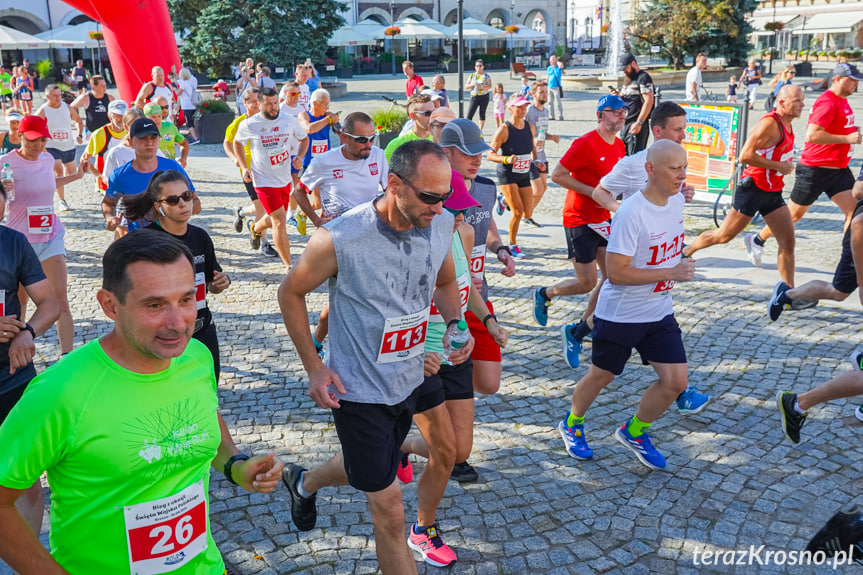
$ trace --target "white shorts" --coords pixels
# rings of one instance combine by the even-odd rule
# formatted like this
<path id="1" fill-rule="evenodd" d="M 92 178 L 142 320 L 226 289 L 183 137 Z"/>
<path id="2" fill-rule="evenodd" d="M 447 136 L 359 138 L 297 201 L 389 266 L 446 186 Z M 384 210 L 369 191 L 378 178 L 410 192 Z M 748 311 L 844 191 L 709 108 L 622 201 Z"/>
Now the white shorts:
<path id="1" fill-rule="evenodd" d="M 64 243 L 65 229 L 60 233 L 47 242 L 41 243 L 31 243 L 32 246 L 40 262 L 43 262 L 48 259 L 55 256 L 61 255 L 65 256 L 66 254 Z"/>

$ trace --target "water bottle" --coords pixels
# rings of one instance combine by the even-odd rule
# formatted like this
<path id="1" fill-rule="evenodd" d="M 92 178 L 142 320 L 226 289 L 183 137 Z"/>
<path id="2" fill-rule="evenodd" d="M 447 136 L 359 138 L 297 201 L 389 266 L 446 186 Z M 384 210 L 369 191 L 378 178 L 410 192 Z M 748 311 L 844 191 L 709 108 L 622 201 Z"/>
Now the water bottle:
<path id="1" fill-rule="evenodd" d="M 8 163 L 4 163 L 2 169 L 0 172 L 0 182 L 11 181 L 14 185 L 14 175 L 12 170 Z M 11 202 L 15 200 L 15 191 L 13 186 L 12 190 L 7 193 L 7 202 Z"/>
<path id="2" fill-rule="evenodd" d="M 125 207 L 124 202 L 122 194 L 118 199 L 116 204 L 115 213 L 116 217 L 122 219 L 125 214 Z"/>
<path id="3" fill-rule="evenodd" d="M 453 333 L 450 338 L 448 347 L 444 351 L 444 359 L 448 361 L 452 352 L 460 349 L 466 345 L 470 338 L 470 332 L 468 328 L 468 324 L 464 320 L 460 320 L 456 326 L 456 329 Z"/>

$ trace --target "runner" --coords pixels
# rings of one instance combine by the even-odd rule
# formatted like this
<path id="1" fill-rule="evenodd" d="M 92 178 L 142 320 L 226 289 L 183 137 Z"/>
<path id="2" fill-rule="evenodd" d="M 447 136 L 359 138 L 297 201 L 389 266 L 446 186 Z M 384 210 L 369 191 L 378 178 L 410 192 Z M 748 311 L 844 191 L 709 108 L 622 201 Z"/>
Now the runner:
<path id="1" fill-rule="evenodd" d="M 855 124 L 854 114 L 846 99 L 857 90 L 858 82 L 863 76 L 855 67 L 849 64 L 838 64 L 834 70 L 831 87 L 815 100 L 809 116 L 804 149 L 795 171 L 795 184 L 790 196 L 789 206 L 792 222 L 797 223 L 823 192 L 840 208 L 845 216 L 844 230 L 848 228 L 856 203 L 851 193 L 855 178 L 848 167 L 853 151 L 851 146 L 863 142 L 863 135 Z M 774 234 L 769 227 L 765 227 L 757 234 L 746 234 L 745 241 L 751 262 L 760 268 L 764 242 Z"/>
<path id="2" fill-rule="evenodd" d="M 417 573 L 416 566 L 404 540 L 404 510 L 399 483 L 395 481 L 403 441 L 409 430 L 423 376 L 423 349 L 432 298 L 448 327 L 442 341 L 447 348 L 459 314 L 458 285 L 450 250 L 454 217 L 443 211 L 441 203 L 450 197 L 451 170 L 441 149 L 431 142 L 418 141 L 405 143 L 393 155 L 386 193 L 381 198 L 361 206 L 330 222 L 313 234 L 301 259 L 279 288 L 279 301 L 286 327 L 309 376 L 309 395 L 319 407 L 331 409 L 343 451 L 323 465 L 310 471 L 293 463 L 285 467 L 283 479 L 290 492 L 292 522 L 303 532 L 315 528 L 317 491 L 324 487 L 348 484 L 366 493 L 374 528 L 379 567 L 385 575 Z M 327 367 L 320 361 L 307 328 L 306 295 L 329 279 L 333 328 Z M 458 365 L 467 359 L 474 344 L 470 338 L 464 347 L 453 351 L 449 360 Z"/>
<path id="3" fill-rule="evenodd" d="M 300 86 L 294 79 L 284 84 L 280 97 L 280 111 L 297 118 L 306 110 L 299 103 L 299 99 L 301 95 Z M 292 193 L 289 205 L 289 213 L 294 215 L 288 218 L 288 224 L 295 226 L 298 232 L 302 235 L 306 235 L 307 229 L 307 219 L 305 215 L 302 211 L 297 212 L 297 202 Z M 295 169 L 292 162 L 291 167 L 292 182 L 293 190 L 296 190 L 300 185 L 300 170 Z M 320 209 L 320 198 L 314 195 L 312 204 L 315 209 Z M 307 66 L 307 70 L 314 67 Z"/>
<path id="4" fill-rule="evenodd" d="M 80 95 L 70 104 L 70 107 L 76 110 L 80 114 L 80 109 L 84 108 L 86 130 L 92 135 L 100 128 L 110 123 L 109 114 L 109 103 L 114 100 L 113 96 L 107 93 L 107 85 L 103 76 L 99 75 L 93 75 L 90 79 L 90 84 L 91 90 Z M 79 124 L 79 136 L 83 137 L 83 133 L 80 129 L 81 125 Z"/>
<path id="5" fill-rule="evenodd" d="M 159 128 L 160 136 L 159 148 L 162 152 L 164 156 L 172 160 L 176 159 L 181 166 L 186 167 L 187 158 L 189 151 L 189 144 L 179 131 L 178 127 L 167 119 L 169 107 L 166 100 L 160 96 L 156 96 L 150 103 L 145 105 L 144 110 L 144 116 L 154 121 Z M 178 145 L 180 148 L 181 154 L 178 160 L 176 157 L 176 149 Z"/>
<path id="6" fill-rule="evenodd" d="M 176 107 L 177 98 L 172 84 L 166 79 L 164 70 L 159 66 L 154 66 L 151 71 L 151 75 L 152 81 L 144 83 L 135 100 L 135 106 L 143 110 L 145 104 L 150 102 L 154 97 L 159 96 L 165 98 L 168 106 L 168 120 L 173 122 L 177 111 Z"/>
<path id="7" fill-rule="evenodd" d="M 5 111 L 4 117 L 8 127 L 8 131 L 0 131 L 0 154 L 5 154 L 19 148 L 21 144 L 21 137 L 18 131 L 19 124 L 24 116 L 17 108 L 9 108 Z"/>
<path id="8" fill-rule="evenodd" d="M 696 406 L 679 400 L 687 389 L 687 363 L 680 330 L 673 314 L 671 291 L 675 283 L 693 279 L 696 261 L 680 257 L 684 235 L 682 210 L 685 200 L 679 191 L 686 178 L 686 151 L 678 144 L 665 140 L 655 143 L 648 152 L 646 167 L 649 175 L 648 186 L 622 204 L 615 217 L 609 240 L 606 266 L 609 280 L 603 284 L 596 309 L 596 335 L 593 341 L 591 367 L 573 391 L 571 410 L 558 426 L 568 454 L 577 459 L 590 459 L 594 455 L 584 436 L 585 413 L 603 388 L 621 374 L 634 348 L 638 351 L 645 363 L 650 363 L 659 378 L 643 394 L 637 412 L 615 432 L 615 438 L 633 452 L 643 464 L 652 469 L 663 469 L 666 465 L 665 457 L 654 448 L 645 430 L 678 398 L 678 412 L 698 413 L 709 403 L 709 395 Z"/>
<path id="9" fill-rule="evenodd" d="M 208 524 L 210 465 L 250 493 L 270 493 L 276 488 L 283 465 L 272 453 L 251 458 L 239 453 L 219 412 L 212 362 L 204 345 L 189 341 L 196 317 L 193 258 L 186 247 L 165 234 L 147 230 L 132 234 L 109 247 L 103 259 L 103 284 L 96 297 L 104 313 L 115 323 L 111 333 L 84 346 L 34 379 L 0 428 L 5 457 L 0 461 L 0 558 L 21 574 L 165 573 L 169 572 L 220 575 L 226 570 Z M 12 504 L 46 471 L 51 487 L 51 554 L 46 550 Z"/>
<path id="10" fill-rule="evenodd" d="M 79 96 L 87 92 L 90 84 L 91 76 L 88 70 L 84 66 L 84 61 L 80 59 L 76 61 L 76 65 L 72 70 L 71 75 L 76 89 Z"/>
<path id="11" fill-rule="evenodd" d="M 73 137 L 71 125 L 73 121 L 78 124 L 79 135 L 82 130 L 83 123 L 75 109 L 71 108 L 62 100 L 60 88 L 55 84 L 50 84 L 45 87 L 46 102 L 37 110 L 36 115 L 46 120 L 49 131 L 51 135 L 50 143 L 45 149 L 54 159 L 54 172 L 57 179 L 75 173 L 77 166 L 75 159 L 76 152 L 75 145 L 84 143 L 81 136 Z M 65 199 L 64 186 L 59 184 L 56 190 L 61 210 L 67 212 L 70 208 Z"/>
<path id="12" fill-rule="evenodd" d="M 258 101 L 261 109 L 259 113 L 242 121 L 237 130 L 234 141 L 234 154 L 242 169 L 244 181 L 253 181 L 257 196 L 269 216 L 248 224 L 252 249 L 259 249 L 263 230 L 272 227 L 274 246 L 288 271 L 291 266 L 290 241 L 288 237 L 286 211 L 290 201 L 291 178 L 290 165 L 299 168 L 303 156 L 308 148 L 310 139 L 296 118 L 279 112 L 278 93 L 271 89 L 263 89 L 258 94 Z M 251 164 L 246 163 L 244 147 L 245 142 L 250 142 Z"/>
<path id="13" fill-rule="evenodd" d="M 386 187 L 389 175 L 389 168 L 383 150 L 373 145 L 375 127 L 371 117 L 361 112 L 353 112 L 346 117 L 343 131 L 339 136 L 342 143 L 340 147 L 315 157 L 302 175 L 302 187 L 294 188 L 292 195 L 299 207 L 317 228 L 357 206 L 375 199 Z M 312 338 L 319 355 L 323 353 L 323 344 L 328 332 L 329 305 L 325 305 Z M 321 216 L 316 213 L 308 198 L 309 194 L 306 190 L 313 190 L 321 199 Z"/>
<path id="14" fill-rule="evenodd" d="M 594 289 L 582 318 L 587 320 L 593 313 L 599 292 L 597 288 L 597 265 L 603 278 L 607 277 L 605 255 L 610 223 L 610 213 L 591 198 L 593 191 L 599 182 L 625 154 L 624 144 L 616 135 L 622 127 L 626 111 L 625 104 L 619 96 L 606 95 L 597 102 L 597 128 L 574 141 L 552 173 L 552 181 L 568 190 L 563 211 L 563 222 L 567 238 L 568 256 L 573 265 L 576 278 L 563 281 L 553 286 L 537 288 L 534 294 L 534 317 L 539 325 L 547 325 L 547 307 L 553 298 L 587 293 Z M 579 365 L 580 342 L 571 339 L 570 325 L 565 325 L 560 329 L 565 343 L 564 350 L 567 363 L 574 369 Z"/>
<path id="15" fill-rule="evenodd" d="M 788 391 L 779 391 L 776 397 L 777 405 L 782 419 L 784 433 L 789 440 L 796 444 L 800 443 L 800 432 L 809 414 L 809 410 L 816 405 L 837 399 L 856 397 L 863 394 L 863 371 L 856 365 L 856 371 L 847 372 L 820 384 L 812 389 L 799 395 Z M 859 406 L 855 411 L 855 415 L 860 419 L 862 414 Z"/>
<path id="16" fill-rule="evenodd" d="M 297 117 L 299 123 L 309 135 L 309 144 L 302 159 L 302 168 L 306 169 L 313 158 L 329 151 L 331 127 L 339 122 L 339 114 L 329 112 L 330 98 L 329 92 L 324 89 L 319 89 L 311 94 L 308 105 L 308 110 L 300 113 Z M 306 232 L 306 220 L 304 216 L 300 219 L 296 219 L 296 200 L 292 199 L 289 209 L 289 223 L 297 228 L 303 236 Z M 312 205 L 318 210 L 321 206 L 321 198 L 313 191 Z M 298 178 L 298 171 L 292 170 L 292 174 L 296 174 L 294 178 Z"/>
<path id="17" fill-rule="evenodd" d="M 548 98 L 548 87 L 544 81 L 533 82 L 532 91 L 533 99 L 527 111 L 526 120 L 533 128 L 535 137 L 534 144 L 536 159 L 531 163 L 530 175 L 533 197 L 529 207 L 525 204 L 525 215 L 521 220 L 535 227 L 542 227 L 533 218 L 533 212 L 541 200 L 547 188 L 548 162 L 545 150 L 545 141 L 550 140 L 556 143 L 560 143 L 560 136 L 549 133 L 549 110 L 545 108 Z"/>
<path id="18" fill-rule="evenodd" d="M 430 116 L 429 131 L 434 142 L 439 144 L 442 136 L 442 131 L 445 125 L 457 117 L 454 111 L 447 107 L 441 107 L 435 109 Z"/>
<path id="19" fill-rule="evenodd" d="M 307 110 L 309 106 L 311 92 L 308 85 L 309 75 L 307 68 L 304 64 L 298 64 L 295 68 L 295 79 L 300 91 L 300 95 L 297 102 L 304 110 Z M 286 93 L 289 89 L 289 85 L 287 83 L 281 88 L 280 101 L 287 101 Z"/>
<path id="20" fill-rule="evenodd" d="M 280 111 L 292 116 L 297 117 L 306 109 L 298 103 L 302 94 L 300 86 L 294 79 L 284 84 L 280 93 Z"/>
<path id="21" fill-rule="evenodd" d="M 106 157 L 112 149 L 122 144 L 128 133 L 123 121 L 124 115 L 128 110 L 126 103 L 120 99 L 108 103 L 108 113 L 110 120 L 108 124 L 97 129 L 92 133 L 87 145 L 86 152 L 93 162 L 88 165 L 89 172 L 96 177 L 96 190 L 103 195 L 107 189 L 108 175 L 105 171 Z"/>
<path id="22" fill-rule="evenodd" d="M 13 76 L 6 67 L 0 65 L 0 109 L 5 114 L 7 107 L 12 105 L 12 88 Z"/>
<path id="23" fill-rule="evenodd" d="M 491 143 L 491 150 L 487 156 L 490 161 L 498 163 L 497 170 L 498 182 L 501 192 L 512 212 L 509 223 L 509 245 L 512 256 L 518 259 L 525 259 L 526 255 L 520 249 L 517 242 L 517 235 L 522 218 L 532 204 L 533 198 L 533 191 L 530 180 L 531 167 L 537 156 L 534 146 L 536 134 L 533 126 L 524 120 L 529 102 L 524 98 L 514 93 L 509 99 L 507 106 L 512 119 L 506 122 L 496 130 Z M 503 213 L 499 194 L 498 199 L 498 216 Z"/>
<path id="24" fill-rule="evenodd" d="M 646 129 L 643 124 L 647 123 L 655 103 L 653 80 L 649 73 L 639 67 L 635 57 L 627 52 L 621 58 L 621 67 L 625 77 L 624 84 L 619 94 L 627 106 L 627 115 L 620 136 L 626 147 L 626 155 L 632 155 L 647 148 L 649 136 L 649 125 Z"/>
<path id="25" fill-rule="evenodd" d="M 384 151 L 387 159 L 389 161 L 395 149 L 406 142 L 420 139 L 433 140 L 429 130 L 431 120 L 431 116 L 435 109 L 434 105 L 429 96 L 421 94 L 416 94 L 408 99 L 406 107 L 409 118 L 414 122 L 411 130 L 402 135 L 400 135 L 389 142 Z"/>
<path id="26" fill-rule="evenodd" d="M 774 111 L 764 116 L 749 133 L 740 155 L 740 161 L 746 165 L 740 184 L 735 190 L 731 209 L 718 230 L 707 230 L 684 249 L 684 257 L 690 257 L 699 250 L 717 244 L 726 244 L 743 231 L 757 213 L 761 214 L 765 222 L 776 234 L 779 247 L 777 267 L 783 282 L 793 287 L 795 266 L 794 251 L 795 242 L 794 229 L 791 214 L 781 195 L 785 176 L 793 171 L 794 135 L 791 122 L 801 116 L 804 105 L 804 94 L 801 88 L 789 85 L 780 90 Z"/>
<path id="27" fill-rule="evenodd" d="M 143 111 L 135 107 L 130 107 L 123 115 L 123 125 L 126 131 L 126 136 L 120 144 L 110 149 L 105 156 L 105 164 L 103 172 L 106 182 L 106 186 L 109 177 L 112 172 L 123 165 L 131 161 L 135 158 L 135 151 L 132 147 L 129 134 L 132 124 L 139 118 L 143 118 Z M 157 156 L 164 157 L 161 151 L 157 149 Z"/>

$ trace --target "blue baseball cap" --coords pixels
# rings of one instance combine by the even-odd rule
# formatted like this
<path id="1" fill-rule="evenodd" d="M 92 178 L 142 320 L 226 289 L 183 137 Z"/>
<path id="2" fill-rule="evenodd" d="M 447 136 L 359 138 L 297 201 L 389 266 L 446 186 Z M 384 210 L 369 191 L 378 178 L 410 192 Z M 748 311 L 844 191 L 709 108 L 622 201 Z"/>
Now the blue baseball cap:
<path id="1" fill-rule="evenodd" d="M 626 107 L 626 105 L 622 98 L 616 95 L 609 94 L 604 96 L 598 101 L 597 108 L 598 112 L 603 110 L 607 108 L 614 110 Z"/>

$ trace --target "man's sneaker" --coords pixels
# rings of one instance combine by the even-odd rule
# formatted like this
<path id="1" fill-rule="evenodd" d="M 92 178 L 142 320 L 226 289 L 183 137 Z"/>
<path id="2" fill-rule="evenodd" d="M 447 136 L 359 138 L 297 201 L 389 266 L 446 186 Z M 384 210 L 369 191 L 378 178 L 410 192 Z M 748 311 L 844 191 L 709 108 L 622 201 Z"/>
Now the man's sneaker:
<path id="1" fill-rule="evenodd" d="M 712 400 L 712 396 L 698 392 L 695 386 L 689 386 L 684 392 L 679 395 L 676 401 L 679 413 L 684 414 L 696 414 L 703 410 Z"/>
<path id="2" fill-rule="evenodd" d="M 504 212 L 507 207 L 505 203 L 504 197 L 502 193 L 498 193 L 496 203 L 496 211 L 499 216 L 502 216 Z"/>
<path id="3" fill-rule="evenodd" d="M 297 223 L 296 228 L 299 234 L 303 236 L 307 235 L 307 216 L 302 212 L 298 212 L 296 218 Z"/>
<path id="4" fill-rule="evenodd" d="M 564 442 L 568 454 L 572 457 L 581 460 L 586 460 L 593 457 L 593 451 L 588 445 L 585 438 L 583 425 L 566 426 L 566 417 L 558 424 L 558 430 Z"/>
<path id="5" fill-rule="evenodd" d="M 451 473 L 451 479 L 460 483 L 468 483 L 478 481 L 478 473 L 474 467 L 466 461 L 464 462 L 455 464 Z"/>
<path id="6" fill-rule="evenodd" d="M 548 309 L 551 303 L 552 302 L 541 295 L 541 288 L 536 288 L 534 292 L 534 297 L 533 316 L 538 325 L 543 326 L 547 326 L 548 314 Z"/>
<path id="7" fill-rule="evenodd" d="M 256 250 L 260 249 L 261 245 L 261 234 L 254 231 L 254 221 L 250 220 L 247 220 L 247 226 L 250 236 L 250 245 L 252 250 Z"/>
<path id="8" fill-rule="evenodd" d="M 649 434 L 645 433 L 638 437 L 631 436 L 627 429 L 629 422 L 622 425 L 615 433 L 615 438 L 622 444 L 630 449 L 644 465 L 652 469 L 663 469 L 666 465 L 665 459 L 659 451 L 652 445 Z"/>
<path id="9" fill-rule="evenodd" d="M 188 139 L 188 144 L 191 146 L 200 144 L 200 140 L 198 139 L 190 139 L 189 141 Z"/>
<path id="10" fill-rule="evenodd" d="M 800 442 L 800 431 L 805 422 L 808 415 L 807 413 L 798 413 L 794 407 L 797 401 L 797 395 L 787 391 L 779 391 L 776 396 L 777 406 L 782 417 L 784 433 L 789 440 L 796 444 Z"/>
<path id="11" fill-rule="evenodd" d="M 317 515 L 316 506 L 316 493 L 309 497 L 304 497 L 300 495 L 297 489 L 297 484 L 301 475 L 306 469 L 298 465 L 291 463 L 287 463 L 283 469 L 282 474 L 283 481 L 288 489 L 291 500 L 291 514 L 293 522 L 300 531 L 309 531 L 315 528 Z"/>
<path id="12" fill-rule="evenodd" d="M 858 349 L 851 353 L 849 358 L 854 367 L 858 371 L 863 371 L 863 349 Z"/>
<path id="13" fill-rule="evenodd" d="M 245 217 L 243 213 L 243 206 L 236 206 L 233 211 L 234 215 L 233 226 L 236 233 L 242 233 L 244 227 L 244 223 Z"/>
<path id="14" fill-rule="evenodd" d="M 747 250 L 748 259 L 755 267 L 762 267 L 762 262 L 763 246 L 756 244 L 754 240 L 757 234 L 752 233 L 747 233 L 744 237 L 744 243 Z"/>
<path id="15" fill-rule="evenodd" d="M 860 421 L 863 422 L 863 405 L 861 405 L 856 408 L 854 413 L 856 418 Z"/>
<path id="16" fill-rule="evenodd" d="M 264 242 L 261 246 L 261 254 L 270 257 L 280 257 L 276 249 L 268 242 Z"/>
<path id="17" fill-rule="evenodd" d="M 518 245 L 512 245 L 510 246 L 510 250 L 512 253 L 512 257 L 518 259 L 526 259 L 526 255 L 521 251 Z"/>
<path id="18" fill-rule="evenodd" d="M 808 309 L 815 307 L 818 303 L 818 300 L 811 300 L 799 298 L 791 300 L 790 309 L 796 311 Z"/>
<path id="19" fill-rule="evenodd" d="M 299 224 L 298 221 L 295 216 L 292 216 L 287 219 L 287 224 L 296 228 L 297 228 Z"/>
<path id="20" fill-rule="evenodd" d="M 773 296 L 768 304 L 768 314 L 771 320 L 772 321 L 776 321 L 781 314 L 784 308 L 784 304 L 781 300 L 781 296 L 786 292 L 791 289 L 789 285 L 783 281 L 779 281 L 774 288 Z"/>
<path id="21" fill-rule="evenodd" d="M 573 324 L 564 324 L 561 329 L 561 333 L 563 344 L 563 353 L 566 361 L 569 366 L 574 369 L 579 367 L 580 362 L 579 357 L 582 347 L 582 343 L 576 339 L 572 333 Z"/>
<path id="22" fill-rule="evenodd" d="M 70 211 L 70 208 L 68 204 L 65 200 L 61 200 L 59 203 L 59 208 L 60 206 L 61 211 Z"/>
<path id="23" fill-rule="evenodd" d="M 523 217 L 523 221 L 535 227 L 540 228 L 542 227 L 542 225 L 535 221 L 533 218 Z"/>
<path id="24" fill-rule="evenodd" d="M 411 482 L 413 478 L 413 469 L 407 453 L 402 453 L 400 461 L 398 466 L 396 475 L 400 482 L 406 484 Z"/>
<path id="25" fill-rule="evenodd" d="M 412 526 L 410 531 L 410 535 L 407 541 L 410 548 L 418 552 L 422 555 L 425 562 L 433 566 L 440 567 L 445 567 L 451 564 L 458 559 L 452 549 L 443 542 L 437 530 L 437 526 L 433 525 L 425 529 L 421 533 L 417 534 Z"/>
<path id="26" fill-rule="evenodd" d="M 851 547 L 854 562 L 863 565 L 863 515 L 855 504 L 841 510 L 832 517 L 815 535 L 808 544 L 806 550 L 814 555 L 817 551 L 821 551 L 833 557 L 838 551 L 847 552 Z"/>

